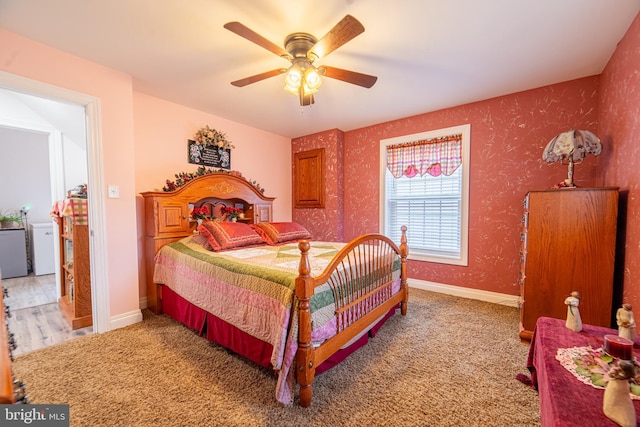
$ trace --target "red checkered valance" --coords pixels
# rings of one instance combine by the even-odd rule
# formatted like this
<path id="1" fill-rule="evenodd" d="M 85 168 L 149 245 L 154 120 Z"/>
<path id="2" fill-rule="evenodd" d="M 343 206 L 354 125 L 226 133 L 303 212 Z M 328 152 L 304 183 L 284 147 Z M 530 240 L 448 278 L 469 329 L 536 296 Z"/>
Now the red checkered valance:
<path id="1" fill-rule="evenodd" d="M 422 176 L 426 173 L 436 177 L 442 174 L 449 176 L 459 167 L 462 161 L 462 134 L 457 134 L 444 137 L 435 138 L 387 146 L 387 168 L 396 179 L 405 176 L 411 178 L 415 176 Z"/>

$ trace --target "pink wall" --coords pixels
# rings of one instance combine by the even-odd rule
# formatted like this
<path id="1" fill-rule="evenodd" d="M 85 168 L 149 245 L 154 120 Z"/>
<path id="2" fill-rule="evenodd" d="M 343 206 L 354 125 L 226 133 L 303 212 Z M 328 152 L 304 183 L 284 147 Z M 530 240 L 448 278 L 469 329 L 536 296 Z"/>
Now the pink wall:
<path id="1" fill-rule="evenodd" d="M 291 144 L 290 139 L 269 133 L 183 106 L 143 94 L 133 92 L 135 122 L 134 126 L 135 144 L 135 189 L 137 194 L 146 191 L 162 190 L 166 179 L 174 179 L 174 174 L 184 171 L 193 173 L 198 167 L 187 162 L 187 140 L 193 137 L 196 131 L 206 125 L 225 132 L 235 147 L 231 154 L 231 169 L 239 171 L 248 179 L 257 181 L 265 191 L 266 196 L 275 197 L 273 213 L 275 221 L 291 221 L 292 202 L 290 165 L 291 161 Z M 143 254 L 144 211 L 142 196 L 137 196 L 138 253 Z M 144 258 L 140 254 L 139 267 L 140 297 L 146 296 Z"/>
<path id="2" fill-rule="evenodd" d="M 183 171 L 195 171 L 198 166 L 187 163 L 187 140 L 193 138 L 196 131 L 206 125 L 224 132 L 235 147 L 231 153 L 231 169 L 242 172 L 246 178 L 257 181 L 265 190 L 265 195 L 277 198 L 274 202 L 274 215 L 281 220 L 291 220 L 291 210 L 290 139 L 263 131 L 190 108 L 147 95 L 136 92 L 133 95 L 135 120 L 134 127 L 136 146 L 135 168 L 137 193 L 154 190 L 161 190 L 167 178 L 173 179 L 175 173 Z"/>
<path id="3" fill-rule="evenodd" d="M 0 28 L 0 71 L 98 98 L 100 102 L 102 150 L 104 185 L 115 184 L 120 187 L 120 199 L 105 199 L 108 284 L 111 318 L 139 310 L 140 297 L 145 295 L 142 241 L 142 214 L 139 192 L 160 189 L 166 179 L 181 171 L 195 170 L 195 166 L 187 163 L 187 141 L 199 127 L 206 125 L 225 131 L 236 147 L 232 153 L 232 168 L 241 171 L 246 177 L 258 181 L 265 189 L 265 194 L 274 198 L 274 219 L 284 221 L 291 220 L 290 140 L 285 138 L 185 107 L 135 92 L 130 76 L 24 38 Z"/>
<path id="4" fill-rule="evenodd" d="M 541 160 L 542 151 L 549 140 L 559 132 L 575 128 L 597 131 L 597 99 L 598 77 L 589 77 L 440 111 L 397 120 L 347 132 L 344 138 L 344 215 L 340 217 L 311 212 L 305 214 L 304 221 L 343 221 L 345 241 L 364 233 L 379 232 L 379 141 L 383 139 L 469 123 L 471 124 L 471 151 L 469 245 L 469 266 L 465 267 L 415 261 L 409 263 L 410 278 L 513 295 L 519 294 L 517 283 L 519 268 L 521 201 L 528 190 L 549 188 L 566 178 L 567 168 L 557 164 L 550 165 Z M 596 185 L 597 158 L 588 158 L 583 164 L 576 166 L 575 179 L 578 185 L 584 187 Z M 298 150 L 297 142 L 315 148 L 326 144 L 326 135 L 322 133 L 294 140 L 294 151 Z M 337 228 L 338 224 L 331 224 L 329 228 Z"/>
<path id="5" fill-rule="evenodd" d="M 299 223 L 309 230 L 314 239 L 325 241 L 344 241 L 343 224 L 341 220 L 343 216 L 343 155 L 344 135 L 342 131 L 335 129 L 294 139 L 290 142 L 292 155 L 297 153 L 325 147 L 325 209 L 310 208 L 300 209 L 293 209 L 293 220 Z"/>
<path id="6" fill-rule="evenodd" d="M 106 229 L 108 237 L 106 244 L 109 286 L 110 312 L 111 316 L 139 310 L 137 256 L 135 240 L 136 224 L 130 219 L 135 217 L 135 191 L 132 91 L 132 80 L 130 76 L 24 38 L 0 28 L 0 70 L 17 76 L 86 94 L 100 99 L 100 110 L 104 185 L 117 184 L 120 188 L 120 199 L 105 199 Z"/>
<path id="7" fill-rule="evenodd" d="M 626 230 L 626 241 L 624 247 L 624 284 L 623 301 L 631 303 L 636 308 L 640 307 L 640 224 L 637 220 L 640 216 L 640 202 L 638 192 L 640 188 L 640 146 L 638 137 L 640 132 L 640 56 L 640 16 L 638 14 L 601 75 L 598 133 L 610 149 L 603 157 L 601 173 L 607 186 L 619 186 L 622 191 L 628 191 L 628 198 Z"/>

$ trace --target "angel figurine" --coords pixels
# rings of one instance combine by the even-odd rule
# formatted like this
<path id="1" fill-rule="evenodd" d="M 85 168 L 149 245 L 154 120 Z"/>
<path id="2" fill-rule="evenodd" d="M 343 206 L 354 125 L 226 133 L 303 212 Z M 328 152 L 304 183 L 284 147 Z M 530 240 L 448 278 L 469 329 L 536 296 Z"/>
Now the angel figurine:
<path id="1" fill-rule="evenodd" d="M 625 303 L 622 307 L 617 310 L 616 317 L 618 328 L 619 336 L 630 340 L 635 342 L 636 334 L 636 324 L 635 322 L 631 304 Z"/>
<path id="2" fill-rule="evenodd" d="M 607 384 L 604 394 L 603 401 L 603 413 L 610 419 L 619 425 L 625 427 L 633 427 L 637 426 L 635 408 L 629 394 L 629 379 L 635 377 L 635 366 L 633 361 L 621 360 L 618 365 L 611 369 L 609 373 L 611 379 Z"/>
<path id="3" fill-rule="evenodd" d="M 571 330 L 579 333 L 582 329 L 582 323 L 580 314 L 578 306 L 579 306 L 580 294 L 576 291 L 572 291 L 569 297 L 566 298 L 564 302 L 567 306 L 567 312 L 566 327 Z"/>

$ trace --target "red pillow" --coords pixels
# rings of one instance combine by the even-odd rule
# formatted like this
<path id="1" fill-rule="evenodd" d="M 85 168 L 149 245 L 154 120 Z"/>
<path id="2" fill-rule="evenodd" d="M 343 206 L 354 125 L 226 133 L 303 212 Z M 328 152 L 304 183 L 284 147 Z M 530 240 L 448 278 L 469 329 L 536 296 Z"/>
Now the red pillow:
<path id="1" fill-rule="evenodd" d="M 200 235 L 206 239 L 208 247 L 205 247 L 206 249 L 218 252 L 221 248 L 217 241 L 205 225 L 206 222 L 201 223 L 197 229 Z"/>
<path id="2" fill-rule="evenodd" d="M 251 226 L 259 233 L 260 233 L 266 242 L 273 245 L 286 242 L 311 238 L 311 233 L 302 226 L 294 222 L 260 222 Z"/>
<path id="3" fill-rule="evenodd" d="M 213 250 L 208 240 L 207 236 L 201 233 L 197 234 L 194 234 L 192 237 L 193 241 L 200 245 L 205 249 L 210 251 Z M 206 233 L 210 235 L 210 232 L 209 234 L 207 230 Z"/>
<path id="4" fill-rule="evenodd" d="M 264 244 L 263 238 L 252 228 L 247 224 L 236 222 L 207 221 L 198 227 L 198 230 L 204 235 L 214 251 L 226 250 L 246 246 L 260 244 Z"/>

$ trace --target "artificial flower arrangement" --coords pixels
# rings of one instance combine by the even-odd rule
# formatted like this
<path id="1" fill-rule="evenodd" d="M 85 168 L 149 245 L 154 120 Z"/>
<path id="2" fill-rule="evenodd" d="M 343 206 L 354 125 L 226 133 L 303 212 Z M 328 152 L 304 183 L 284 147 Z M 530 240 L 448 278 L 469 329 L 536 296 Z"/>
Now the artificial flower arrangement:
<path id="1" fill-rule="evenodd" d="M 192 211 L 191 212 L 191 217 L 197 219 L 206 219 L 209 214 L 209 210 L 207 206 L 204 206 L 200 207 L 194 207 Z"/>
<path id="2" fill-rule="evenodd" d="M 175 181 L 167 179 L 163 188 L 163 191 L 168 192 L 173 191 L 184 185 L 191 180 L 200 176 L 211 174 L 227 174 L 241 178 L 246 180 L 257 189 L 260 193 L 264 194 L 264 190 L 257 181 L 245 179 L 239 171 L 229 171 L 222 169 L 207 168 L 203 166 L 197 168 L 196 172 L 181 172 L 174 175 Z"/>
<path id="3" fill-rule="evenodd" d="M 226 214 L 228 218 L 235 219 L 237 220 L 242 212 L 242 210 L 238 208 L 229 206 L 225 206 L 222 210 L 222 212 Z"/>
<path id="4" fill-rule="evenodd" d="M 605 388 L 607 384 L 611 379 L 614 373 L 618 368 L 619 359 L 608 354 L 602 347 L 594 349 L 589 346 L 585 347 L 576 347 L 557 350 L 556 359 L 579 380 L 585 384 L 589 384 L 597 388 Z M 634 399 L 640 399 L 640 367 L 637 360 L 633 360 L 636 367 L 636 376 L 629 379 L 630 391 L 630 396 Z"/>
<path id="5" fill-rule="evenodd" d="M 206 125 L 205 127 L 200 129 L 196 132 L 195 137 L 196 144 L 201 144 L 207 146 L 215 146 L 219 148 L 227 149 L 231 149 L 236 147 L 227 139 L 226 133 L 210 128 Z"/>

